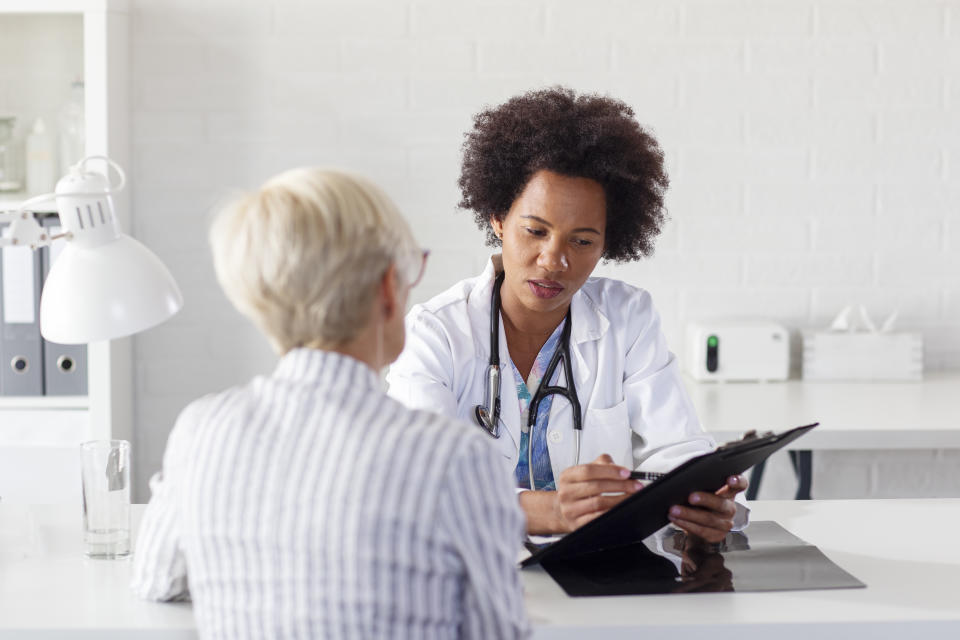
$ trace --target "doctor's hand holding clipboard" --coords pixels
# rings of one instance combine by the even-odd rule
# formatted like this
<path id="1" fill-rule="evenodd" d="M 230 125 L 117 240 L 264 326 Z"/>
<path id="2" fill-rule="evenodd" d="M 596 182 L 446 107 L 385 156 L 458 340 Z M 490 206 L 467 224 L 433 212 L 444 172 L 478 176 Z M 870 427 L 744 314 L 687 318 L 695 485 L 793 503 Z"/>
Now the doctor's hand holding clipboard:
<path id="1" fill-rule="evenodd" d="M 523 492 L 520 499 L 521 505 L 528 514 L 533 509 L 542 508 L 553 509 L 553 514 L 541 514 L 536 520 L 553 521 L 543 533 L 572 531 L 601 515 L 634 493 L 643 489 L 644 482 L 630 479 L 630 470 L 613 463 L 612 458 L 604 453 L 591 463 L 573 466 L 564 470 L 558 483 L 555 499 L 551 500 L 546 492 Z M 703 492 L 691 493 L 688 504 L 672 506 L 668 516 L 673 525 L 705 541 L 713 543 L 721 542 L 733 527 L 737 509 L 733 500 L 736 494 L 745 490 L 748 483 L 742 476 L 732 476 L 717 493 Z M 542 505 L 535 504 L 538 499 L 542 500 Z"/>
<path id="2" fill-rule="evenodd" d="M 456 417 L 489 435 L 514 479 L 530 533 L 564 533 L 584 525 L 642 487 L 628 476 L 633 469 L 661 474 L 717 446 L 700 425 L 662 331 L 649 292 L 614 279 L 591 277 L 600 259 L 624 263 L 649 256 L 665 218 L 663 195 L 668 184 L 661 150 L 655 139 L 638 124 L 629 105 L 614 99 L 556 88 L 526 93 L 479 114 L 466 138 L 461 176 L 462 208 L 472 210 L 490 245 L 502 247 L 479 276 L 459 282 L 407 314 L 407 346 L 388 374 L 389 394 L 408 405 Z M 718 541 L 733 527 L 746 525 L 748 511 L 741 499 L 748 482 L 739 476 L 715 494 L 696 493 L 669 515 L 676 525 L 705 540 Z"/>

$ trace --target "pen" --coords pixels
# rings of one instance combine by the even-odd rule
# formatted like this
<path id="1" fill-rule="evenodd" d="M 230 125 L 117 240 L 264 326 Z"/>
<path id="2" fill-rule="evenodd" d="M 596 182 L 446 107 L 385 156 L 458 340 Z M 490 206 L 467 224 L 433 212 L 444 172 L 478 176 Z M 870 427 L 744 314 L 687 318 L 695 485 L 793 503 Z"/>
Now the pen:
<path id="1" fill-rule="evenodd" d="M 654 481 L 659 479 L 666 475 L 665 473 L 650 472 L 642 471 L 632 471 L 629 477 L 630 479 L 639 480 L 643 480 Z"/>

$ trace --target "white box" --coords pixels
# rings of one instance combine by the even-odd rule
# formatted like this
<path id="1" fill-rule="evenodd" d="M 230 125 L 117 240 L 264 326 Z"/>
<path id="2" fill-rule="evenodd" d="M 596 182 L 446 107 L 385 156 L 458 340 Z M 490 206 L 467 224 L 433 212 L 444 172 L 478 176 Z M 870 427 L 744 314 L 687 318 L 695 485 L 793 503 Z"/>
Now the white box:
<path id="1" fill-rule="evenodd" d="M 687 345 L 686 370 L 696 381 L 785 381 L 789 374 L 789 332 L 782 325 L 766 320 L 716 320 L 689 323 L 687 329 Z"/>
<path id="2" fill-rule="evenodd" d="M 804 380 L 823 381 L 918 381 L 922 379 L 923 365 L 923 338 L 920 332 L 859 332 L 809 331 L 803 333 L 803 363 L 802 376 Z"/>

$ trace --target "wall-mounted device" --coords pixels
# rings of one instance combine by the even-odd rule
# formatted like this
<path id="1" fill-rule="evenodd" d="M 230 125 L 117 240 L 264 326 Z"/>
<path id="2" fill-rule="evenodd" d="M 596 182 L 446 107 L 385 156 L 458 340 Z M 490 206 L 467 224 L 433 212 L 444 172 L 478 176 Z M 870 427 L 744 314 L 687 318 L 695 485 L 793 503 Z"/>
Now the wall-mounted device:
<path id="1" fill-rule="evenodd" d="M 715 320 L 689 323 L 687 329 L 687 347 L 686 370 L 697 381 L 785 381 L 789 375 L 789 332 L 785 327 L 772 321 L 760 320 Z"/>

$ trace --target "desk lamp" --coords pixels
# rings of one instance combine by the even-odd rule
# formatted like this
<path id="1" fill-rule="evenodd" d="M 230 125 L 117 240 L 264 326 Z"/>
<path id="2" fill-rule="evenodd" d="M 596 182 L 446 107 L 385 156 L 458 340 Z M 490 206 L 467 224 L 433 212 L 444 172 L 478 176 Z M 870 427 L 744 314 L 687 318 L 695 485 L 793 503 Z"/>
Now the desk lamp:
<path id="1" fill-rule="evenodd" d="M 52 266 L 42 289 L 40 305 L 40 332 L 45 339 L 62 344 L 79 344 L 128 336 L 161 323 L 179 311 L 183 303 L 182 294 L 168 269 L 149 249 L 121 231 L 111 196 L 123 188 L 126 180 L 123 170 L 113 161 L 103 156 L 89 156 L 70 168 L 68 174 L 57 183 L 54 193 L 30 198 L 14 212 L 0 212 L 0 223 L 9 222 L 9 229 L 0 239 L 0 247 L 28 247 L 34 249 L 51 244 L 55 239 L 64 238 L 67 243 Z M 56 201 L 63 233 L 50 237 L 34 217 L 30 207 L 52 200 Z M 104 161 L 120 178 L 116 185 L 111 184 L 108 175 L 87 168 L 92 161 Z"/>

